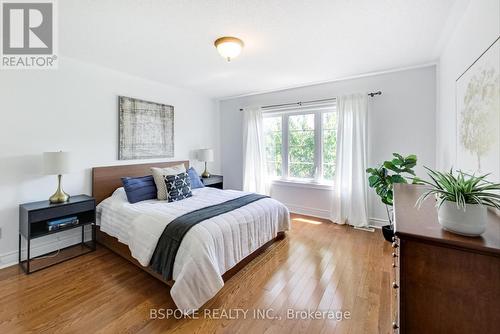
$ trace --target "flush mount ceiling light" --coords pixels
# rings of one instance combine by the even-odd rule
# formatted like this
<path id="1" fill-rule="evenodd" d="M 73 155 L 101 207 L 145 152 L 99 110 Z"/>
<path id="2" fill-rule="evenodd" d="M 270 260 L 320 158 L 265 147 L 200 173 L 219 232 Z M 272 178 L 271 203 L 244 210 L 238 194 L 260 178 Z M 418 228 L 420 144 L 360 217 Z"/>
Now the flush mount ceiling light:
<path id="1" fill-rule="evenodd" d="M 214 44 L 218 51 L 221 56 L 225 58 L 228 62 L 237 57 L 241 52 L 244 46 L 244 42 L 240 39 L 235 37 L 226 36 L 217 39 Z"/>

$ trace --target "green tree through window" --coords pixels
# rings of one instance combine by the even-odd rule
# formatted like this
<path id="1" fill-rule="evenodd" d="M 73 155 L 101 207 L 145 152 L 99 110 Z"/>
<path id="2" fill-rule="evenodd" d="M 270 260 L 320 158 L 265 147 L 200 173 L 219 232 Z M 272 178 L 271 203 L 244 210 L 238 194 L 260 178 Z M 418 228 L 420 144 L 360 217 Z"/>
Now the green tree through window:
<path id="1" fill-rule="evenodd" d="M 312 110 L 302 113 L 295 112 L 288 114 L 264 116 L 264 128 L 267 172 L 270 176 L 276 178 L 313 180 L 321 182 L 333 182 L 335 173 L 336 148 L 337 138 L 337 114 L 332 107 L 319 110 Z"/>
<path id="2" fill-rule="evenodd" d="M 289 169 L 288 176 L 294 178 L 314 178 L 315 174 L 315 129 L 314 114 L 306 114 L 302 115 L 297 115 L 289 116 L 288 126 L 289 124 L 289 161 L 288 165 Z"/>

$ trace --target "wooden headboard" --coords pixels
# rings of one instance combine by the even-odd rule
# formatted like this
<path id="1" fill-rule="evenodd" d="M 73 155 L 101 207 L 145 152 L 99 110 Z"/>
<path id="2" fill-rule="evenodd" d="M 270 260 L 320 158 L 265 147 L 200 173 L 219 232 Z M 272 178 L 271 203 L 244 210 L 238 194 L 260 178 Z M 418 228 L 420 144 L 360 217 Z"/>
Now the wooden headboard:
<path id="1" fill-rule="evenodd" d="M 136 177 L 140 176 L 151 175 L 151 167 L 165 168 L 184 163 L 186 169 L 189 168 L 189 161 L 173 161 L 171 162 L 150 163 L 142 164 L 123 165 L 100 167 L 94 167 L 92 170 L 92 194 L 96 201 L 96 204 L 111 196 L 116 189 L 122 186 L 121 177 Z"/>

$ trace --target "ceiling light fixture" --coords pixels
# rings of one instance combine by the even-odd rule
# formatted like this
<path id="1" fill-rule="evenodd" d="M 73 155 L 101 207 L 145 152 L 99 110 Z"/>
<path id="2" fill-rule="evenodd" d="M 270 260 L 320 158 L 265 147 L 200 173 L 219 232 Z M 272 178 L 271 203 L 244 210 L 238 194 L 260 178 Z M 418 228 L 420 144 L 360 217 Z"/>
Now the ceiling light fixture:
<path id="1" fill-rule="evenodd" d="M 220 55 L 225 58 L 228 62 L 237 57 L 241 52 L 244 46 L 244 42 L 240 39 L 235 37 L 226 36 L 217 39 L 214 43 L 215 46 Z"/>

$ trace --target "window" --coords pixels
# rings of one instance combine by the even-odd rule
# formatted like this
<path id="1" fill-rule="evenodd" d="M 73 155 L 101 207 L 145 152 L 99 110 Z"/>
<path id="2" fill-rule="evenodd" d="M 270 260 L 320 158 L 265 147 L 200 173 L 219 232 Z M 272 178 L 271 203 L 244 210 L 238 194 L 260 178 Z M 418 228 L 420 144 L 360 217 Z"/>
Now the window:
<path id="1" fill-rule="evenodd" d="M 264 127 L 267 171 L 270 176 L 278 179 L 325 183 L 333 182 L 335 173 L 337 113 L 333 104 L 319 106 L 286 110 L 282 109 L 276 112 L 271 111 L 264 114 Z"/>

